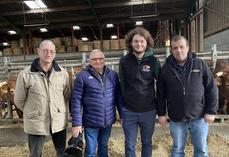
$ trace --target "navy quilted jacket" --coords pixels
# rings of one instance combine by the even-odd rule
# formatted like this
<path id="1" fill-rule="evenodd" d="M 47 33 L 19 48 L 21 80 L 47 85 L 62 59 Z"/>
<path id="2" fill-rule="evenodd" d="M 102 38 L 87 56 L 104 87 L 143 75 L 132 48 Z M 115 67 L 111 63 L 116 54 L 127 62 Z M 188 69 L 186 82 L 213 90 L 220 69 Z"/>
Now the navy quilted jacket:
<path id="1" fill-rule="evenodd" d="M 74 87 L 72 92 L 71 101 L 72 126 L 76 126 L 93 127 L 106 127 L 114 123 L 116 119 L 116 106 L 120 112 L 119 102 L 120 88 L 118 76 L 116 72 L 112 70 L 107 67 L 105 67 L 103 76 L 99 76 L 91 66 L 88 66 L 86 69 L 78 74 L 74 83 Z"/>

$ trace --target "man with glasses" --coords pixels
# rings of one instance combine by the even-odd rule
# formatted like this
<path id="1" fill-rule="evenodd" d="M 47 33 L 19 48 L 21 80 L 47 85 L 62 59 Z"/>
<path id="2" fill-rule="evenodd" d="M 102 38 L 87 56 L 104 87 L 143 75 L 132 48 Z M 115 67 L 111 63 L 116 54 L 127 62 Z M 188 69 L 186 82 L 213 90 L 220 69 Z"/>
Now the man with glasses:
<path id="1" fill-rule="evenodd" d="M 111 131 L 112 125 L 116 119 L 116 106 L 120 112 L 119 101 L 119 94 L 120 92 L 119 81 L 117 73 L 105 66 L 105 56 L 101 51 L 96 49 L 91 52 L 89 56 L 89 66 L 84 70 L 77 75 L 75 80 L 71 98 L 72 129 L 73 136 L 77 137 L 82 130 L 82 125 L 84 128 L 85 140 L 86 142 L 85 157 L 96 157 L 96 149 L 98 144 L 98 157 L 108 157 L 108 148 L 107 146 Z M 82 112 L 80 111 L 82 107 Z"/>
<path id="2" fill-rule="evenodd" d="M 35 59 L 31 65 L 19 73 L 17 80 L 14 99 L 16 105 L 19 109 L 23 111 L 24 131 L 28 135 L 29 157 L 42 157 L 42 151 L 46 136 L 51 134 L 57 157 L 62 157 L 63 152 L 65 148 L 66 138 L 66 130 L 68 119 L 68 103 L 70 92 L 69 83 L 69 79 L 67 71 L 56 63 L 54 59 L 56 55 L 55 45 L 49 40 L 45 40 L 40 43 L 38 54 L 39 57 Z"/>

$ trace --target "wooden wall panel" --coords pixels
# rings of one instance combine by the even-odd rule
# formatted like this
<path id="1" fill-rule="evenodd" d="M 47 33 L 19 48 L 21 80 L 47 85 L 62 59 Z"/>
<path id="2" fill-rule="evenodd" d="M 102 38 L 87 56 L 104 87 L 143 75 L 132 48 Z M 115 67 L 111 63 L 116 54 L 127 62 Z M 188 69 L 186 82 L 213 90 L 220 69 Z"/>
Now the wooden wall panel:
<path id="1" fill-rule="evenodd" d="M 228 28 L 229 28 L 229 1 L 227 0 L 212 0 L 203 8 L 205 8 L 204 15 L 205 20 L 204 27 L 204 36 L 208 36 L 215 33 L 219 32 Z"/>

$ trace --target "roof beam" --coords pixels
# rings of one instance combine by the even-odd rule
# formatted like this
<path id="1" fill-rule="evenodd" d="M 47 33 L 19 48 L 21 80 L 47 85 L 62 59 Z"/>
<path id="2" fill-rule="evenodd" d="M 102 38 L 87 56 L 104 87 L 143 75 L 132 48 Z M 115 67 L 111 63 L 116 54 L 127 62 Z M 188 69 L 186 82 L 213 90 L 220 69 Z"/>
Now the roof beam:
<path id="1" fill-rule="evenodd" d="M 186 16 L 182 14 L 176 15 L 177 14 L 172 14 L 170 15 L 161 15 L 156 17 L 146 18 L 142 21 L 145 22 L 149 22 L 161 20 L 174 19 L 184 19 L 185 17 Z M 112 20 L 112 23 L 115 24 L 121 24 L 130 23 L 134 23 L 135 21 L 136 20 L 128 19 L 121 19 L 123 20 L 118 19 L 114 20 L 116 19 Z M 110 21 L 109 19 L 105 20 L 104 19 L 103 23 L 106 23 Z"/>
<path id="2" fill-rule="evenodd" d="M 156 21 L 160 19 L 160 20 L 173 19 L 184 19 L 185 17 L 185 15 L 181 14 L 180 15 L 172 14 L 171 16 L 169 15 L 164 15 L 156 17 L 151 18 L 147 18 L 142 21 L 147 22 L 149 22 Z M 55 23 L 51 24 L 46 28 L 52 29 L 57 27 L 61 27 L 64 28 L 62 27 L 68 28 L 74 25 L 75 25 L 75 23 L 71 21 L 67 21 L 64 23 Z M 115 24 L 119 24 L 134 23 L 135 21 L 135 20 L 123 18 L 122 20 L 118 19 L 116 19 L 112 20 L 112 23 Z M 92 23 L 90 19 L 88 22 L 78 22 L 76 23 L 80 26 L 96 26 L 96 23 Z M 37 28 L 35 27 L 29 27 L 25 29 L 32 30 L 37 30 Z M 111 21 L 107 18 L 104 21 L 103 19 L 103 23 L 107 23 Z M 171 17 L 172 15 L 172 19 Z"/>
<path id="3" fill-rule="evenodd" d="M 22 0 L 1 0 L 0 3 L 1 4 L 7 4 L 16 3 L 20 3 L 24 1 Z"/>
<path id="4" fill-rule="evenodd" d="M 106 8 L 119 7 L 127 6 L 140 5 L 155 4 L 155 1 L 157 4 L 170 3 L 184 3 L 184 4 L 188 2 L 190 0 L 172 0 L 174 1 L 168 0 L 143 0 L 145 1 L 139 0 L 135 0 L 137 1 L 119 2 L 115 2 L 96 4 L 94 5 L 94 9 Z M 84 5 L 76 5 L 74 6 L 63 7 L 53 8 L 39 9 L 29 10 L 21 11 L 23 10 L 8 11 L 0 13 L 1 16 L 7 16 L 25 14 L 43 13 L 46 12 L 56 12 L 67 11 L 71 11 L 84 10 L 91 9 L 90 6 Z"/>
<path id="5" fill-rule="evenodd" d="M 76 6 L 61 7 L 55 8 L 44 8 L 40 9 L 24 10 L 26 11 L 21 10 L 9 11 L 0 13 L 1 16 L 8 16 L 15 15 L 28 14 L 43 13 L 55 12 L 68 11 L 72 11 L 83 10 L 90 9 L 90 7 L 88 6 L 82 5 L 78 5 Z"/>
<path id="6" fill-rule="evenodd" d="M 119 2 L 107 3 L 103 3 L 95 5 L 95 8 L 102 8 L 117 7 L 127 6 L 140 5 L 145 5 L 150 4 L 154 5 L 155 3 L 157 4 L 170 3 L 179 3 L 177 2 L 188 3 L 184 1 L 188 1 L 186 0 L 174 0 L 171 2 L 171 0 L 143 0 L 145 1 L 141 0 L 135 0 L 135 1 Z"/>
<path id="7" fill-rule="evenodd" d="M 22 30 L 16 26 L 7 19 L 4 17 L 0 16 L 0 18 L 2 22 L 5 21 L 5 23 L 11 26 L 13 30 L 14 29 L 17 33 L 21 34 L 22 32 Z"/>
<path id="8" fill-rule="evenodd" d="M 91 1 L 92 0 L 87 0 L 88 3 L 94 16 L 96 20 L 96 22 L 99 28 L 101 25 L 100 21 L 96 13 L 94 6 Z"/>
<path id="9" fill-rule="evenodd" d="M 89 15 L 90 16 L 79 16 L 75 17 L 61 18 L 53 18 L 49 19 L 49 21 L 50 25 L 51 25 L 55 23 L 75 22 L 76 23 L 77 21 L 77 24 L 84 21 L 91 21 L 95 18 L 94 17 Z M 127 20 L 129 19 L 133 21 L 133 19 L 130 19 L 130 13 L 128 12 L 123 12 L 125 13 L 115 14 L 109 14 L 101 15 L 100 18 L 103 21 L 107 19 L 111 19 L 112 17 L 112 22 L 117 18 L 125 18 Z M 160 12 L 160 15 L 157 17 L 165 17 L 165 16 L 169 19 L 178 16 L 182 15 L 185 16 L 185 10 L 181 9 L 180 10 L 166 11 Z M 29 24 L 38 23 L 42 22 L 40 21 L 42 20 L 31 20 Z M 23 25 L 22 21 L 17 21 L 19 22 L 15 22 L 16 25 Z M 149 14 L 153 12 L 144 12 L 145 14 Z M 144 18 L 144 20 L 146 19 L 148 18 Z M 3 22 L 2 25 L 4 24 Z M 150 19 L 149 17 L 148 19 Z"/>

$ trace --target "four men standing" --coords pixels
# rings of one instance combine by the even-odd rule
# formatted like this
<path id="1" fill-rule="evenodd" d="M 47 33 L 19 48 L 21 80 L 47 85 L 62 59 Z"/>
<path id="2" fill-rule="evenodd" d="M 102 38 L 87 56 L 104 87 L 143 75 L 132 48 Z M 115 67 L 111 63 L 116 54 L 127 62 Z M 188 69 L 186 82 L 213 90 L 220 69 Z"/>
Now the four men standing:
<path id="1" fill-rule="evenodd" d="M 194 156 L 199 156 L 203 157 L 207 156 L 207 146 L 208 124 L 212 123 L 217 110 L 218 95 L 217 90 L 212 74 L 206 64 L 200 59 L 196 58 L 194 53 L 189 52 L 189 45 L 187 40 L 182 36 L 175 36 L 172 40 L 172 54 L 167 58 L 165 63 L 161 69 L 159 60 L 152 54 L 153 40 L 149 32 L 143 28 L 137 27 L 129 32 L 127 36 L 126 41 L 129 53 L 120 59 L 119 70 L 120 84 L 117 73 L 105 66 L 105 55 L 99 50 L 94 50 L 90 53 L 89 60 L 89 66 L 77 75 L 71 97 L 72 133 L 76 138 L 84 126 L 84 132 L 86 144 L 85 157 L 95 157 L 97 147 L 99 157 L 108 157 L 108 150 L 107 146 L 111 131 L 112 125 L 116 119 L 116 108 L 118 109 L 125 135 L 125 157 L 135 157 L 135 149 L 138 127 L 140 129 L 142 148 L 141 153 L 142 157 L 152 157 L 152 136 L 154 128 L 156 114 L 159 114 L 159 123 L 165 127 L 167 124 L 167 112 L 170 119 L 169 126 L 171 135 L 173 139 L 173 145 L 171 153 L 171 157 L 184 157 L 184 149 L 188 130 L 189 130 L 194 148 Z M 30 157 L 40 157 L 42 152 L 45 136 L 51 133 L 57 156 L 61 157 L 65 146 L 68 109 L 69 91 L 69 80 L 67 72 L 54 61 L 56 53 L 54 44 L 50 40 L 45 40 L 40 45 L 38 53 L 39 57 L 33 61 L 32 65 L 28 67 L 19 74 L 16 86 L 15 97 L 15 105 L 24 112 L 24 129 L 28 136 Z"/>

